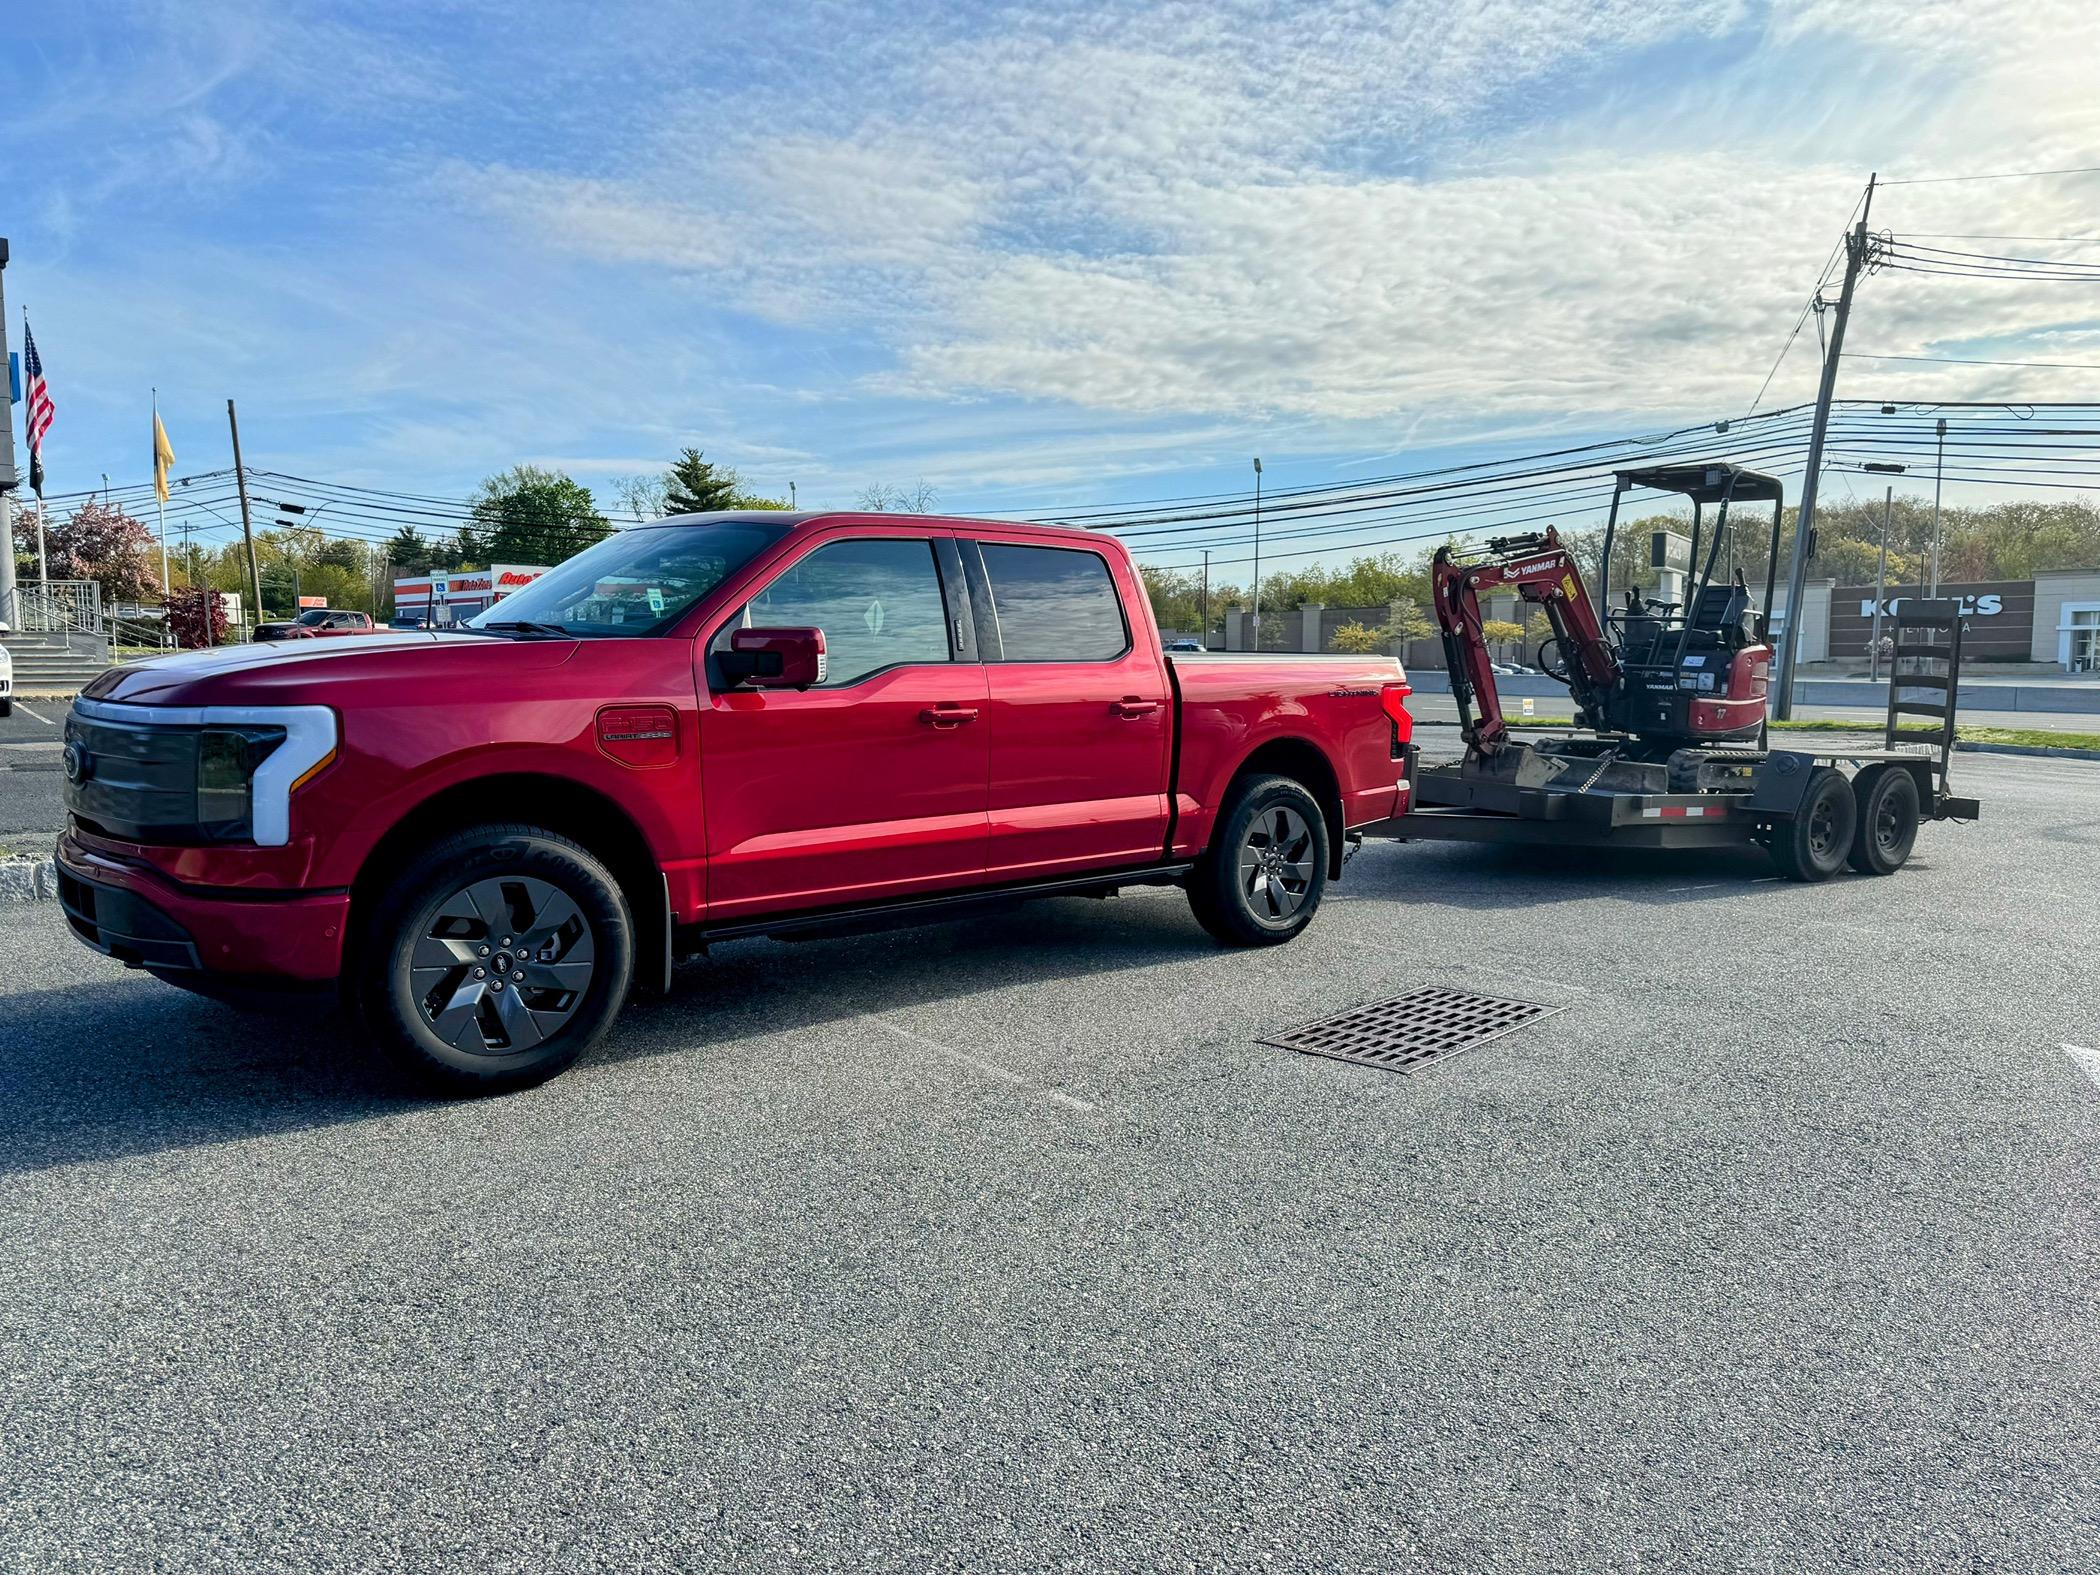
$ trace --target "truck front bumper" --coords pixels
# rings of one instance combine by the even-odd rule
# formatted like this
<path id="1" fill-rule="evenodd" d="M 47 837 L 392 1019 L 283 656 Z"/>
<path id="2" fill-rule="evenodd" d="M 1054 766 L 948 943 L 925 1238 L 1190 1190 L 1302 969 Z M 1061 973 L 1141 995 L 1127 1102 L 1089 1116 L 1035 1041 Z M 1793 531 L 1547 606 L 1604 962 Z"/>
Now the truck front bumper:
<path id="1" fill-rule="evenodd" d="M 59 840 L 57 855 L 59 895 L 71 929 L 87 945 L 128 964 L 161 972 L 195 972 L 290 984 L 322 984 L 339 976 L 350 901 L 348 892 L 261 892 L 189 887 L 135 863 L 119 860 L 86 847 L 70 831 Z"/>

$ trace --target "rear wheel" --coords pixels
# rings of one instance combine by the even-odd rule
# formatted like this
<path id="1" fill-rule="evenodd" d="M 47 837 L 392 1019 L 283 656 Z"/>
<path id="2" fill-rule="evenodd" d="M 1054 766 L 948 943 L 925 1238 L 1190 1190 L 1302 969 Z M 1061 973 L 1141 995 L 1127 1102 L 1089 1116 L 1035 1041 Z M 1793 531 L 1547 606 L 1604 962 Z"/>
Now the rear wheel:
<path id="1" fill-rule="evenodd" d="M 1190 877 L 1188 888 L 1192 908 L 1203 927 L 1220 940 L 1236 946 L 1276 945 L 1292 939 L 1310 922 L 1323 896 L 1329 859 L 1328 828 L 1318 802 L 1299 782 L 1282 776 L 1264 775 L 1245 778 L 1230 794 L 1208 852 Z"/>
<path id="2" fill-rule="evenodd" d="M 1769 849 L 1781 873 L 1796 881 L 1819 882 L 1828 879 L 1844 866 L 1850 851 L 1858 817 L 1851 786 L 1841 772 L 1829 767 L 1817 767 L 1812 771 L 1809 784 L 1796 817 L 1776 827 Z"/>
<path id="3" fill-rule="evenodd" d="M 1858 818 L 1848 857 L 1853 868 L 1863 874 L 1884 875 L 1892 873 L 1906 863 L 1914 845 L 1920 821 L 1920 796 L 1915 777 L 1901 766 L 1880 766 L 1864 772 L 1852 783 Z"/>
<path id="4" fill-rule="evenodd" d="M 424 850 L 380 900 L 361 950 L 357 988 L 366 1021 L 381 1043 L 419 1079 L 450 1093 L 496 1092 L 530 1086 L 567 1069 L 605 1033 L 623 1004 L 633 971 L 633 921 L 620 886 L 601 861 L 580 845 L 542 828 L 506 824 L 463 831 Z"/>

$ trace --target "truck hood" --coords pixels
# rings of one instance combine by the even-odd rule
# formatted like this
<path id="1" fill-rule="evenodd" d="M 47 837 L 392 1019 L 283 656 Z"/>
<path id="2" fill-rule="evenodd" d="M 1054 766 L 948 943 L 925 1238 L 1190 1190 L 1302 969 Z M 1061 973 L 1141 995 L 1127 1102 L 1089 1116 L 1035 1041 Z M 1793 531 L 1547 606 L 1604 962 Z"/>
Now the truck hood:
<path id="1" fill-rule="evenodd" d="M 514 640 L 500 636 L 404 631 L 342 638 L 250 643 L 158 657 L 106 671 L 83 691 L 84 698 L 158 705 L 264 704 L 324 704 L 329 685 L 348 680 L 380 680 L 414 685 L 429 681 L 470 681 L 557 667 L 574 655 L 578 641 L 559 639 Z"/>

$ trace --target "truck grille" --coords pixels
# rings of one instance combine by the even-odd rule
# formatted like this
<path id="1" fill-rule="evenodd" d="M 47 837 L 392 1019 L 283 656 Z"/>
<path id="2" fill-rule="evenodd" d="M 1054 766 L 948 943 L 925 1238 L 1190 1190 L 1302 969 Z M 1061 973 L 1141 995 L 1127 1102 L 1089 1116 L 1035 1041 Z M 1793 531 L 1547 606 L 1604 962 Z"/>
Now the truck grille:
<path id="1" fill-rule="evenodd" d="M 93 829 L 127 840 L 147 842 L 182 842 L 199 840 L 196 791 L 200 729 L 190 727 L 120 722 L 83 716 L 78 706 L 67 716 L 63 762 L 66 779 L 63 800 L 68 811 Z"/>

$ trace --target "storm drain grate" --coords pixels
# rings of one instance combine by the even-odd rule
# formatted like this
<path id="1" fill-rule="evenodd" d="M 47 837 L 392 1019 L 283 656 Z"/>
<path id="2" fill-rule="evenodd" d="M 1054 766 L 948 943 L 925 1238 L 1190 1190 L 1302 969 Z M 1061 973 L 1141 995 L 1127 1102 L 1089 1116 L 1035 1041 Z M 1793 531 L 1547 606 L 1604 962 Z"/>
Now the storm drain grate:
<path id="1" fill-rule="evenodd" d="M 1291 1029 L 1261 1042 L 1272 1046 L 1407 1073 L 1479 1045 L 1562 1009 L 1556 1006 L 1488 997 L 1440 987 L 1424 987 L 1402 996 L 1353 1008 L 1339 1015 Z"/>

